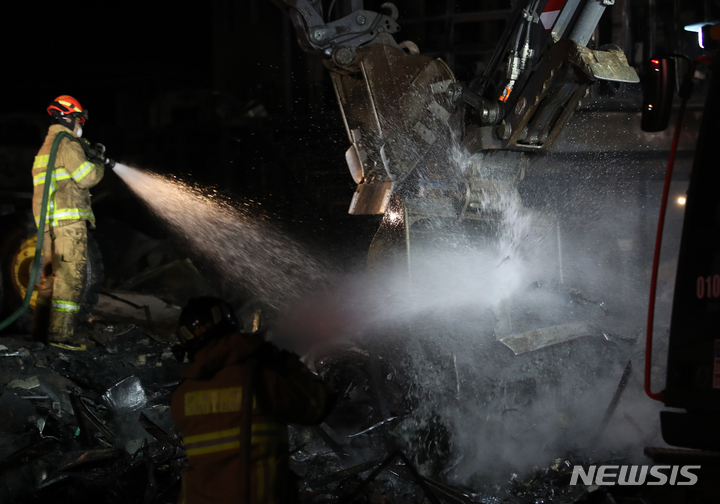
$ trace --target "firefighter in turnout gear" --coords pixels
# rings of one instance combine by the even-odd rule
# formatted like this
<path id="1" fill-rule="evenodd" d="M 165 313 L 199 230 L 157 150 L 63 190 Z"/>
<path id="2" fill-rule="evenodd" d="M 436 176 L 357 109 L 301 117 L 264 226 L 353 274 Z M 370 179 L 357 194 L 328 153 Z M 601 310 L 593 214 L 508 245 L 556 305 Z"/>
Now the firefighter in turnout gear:
<path id="1" fill-rule="evenodd" d="M 184 380 L 173 394 L 171 408 L 172 415 L 183 436 L 189 464 L 184 474 L 179 502 L 187 504 L 210 503 L 234 503 L 283 504 L 297 501 L 298 497 L 294 477 L 289 468 L 288 423 L 317 424 L 326 416 L 334 402 L 334 395 L 296 356 L 264 341 L 261 334 L 241 334 L 242 327 L 229 304 L 217 298 L 203 297 L 190 300 L 180 316 L 179 337 L 183 345 L 174 350 L 179 358 L 187 352 L 191 363 L 181 372 Z"/>
<path id="2" fill-rule="evenodd" d="M 90 189 L 102 179 L 104 172 L 103 162 L 97 163 L 88 160 L 79 139 L 82 135 L 82 128 L 87 118 L 87 113 L 76 99 L 65 94 L 56 98 L 47 109 L 53 120 L 44 142 L 35 159 L 32 171 L 34 189 L 33 210 L 37 226 L 39 221 L 48 166 L 51 150 L 57 135 L 62 132 L 71 135 L 60 141 L 52 170 L 51 183 L 47 206 L 44 230 L 42 278 L 39 285 L 33 325 L 33 336 L 34 340 L 66 344 L 72 346 L 75 342 L 74 332 L 87 274 L 87 226 L 94 228 L 95 220 L 90 204 Z"/>

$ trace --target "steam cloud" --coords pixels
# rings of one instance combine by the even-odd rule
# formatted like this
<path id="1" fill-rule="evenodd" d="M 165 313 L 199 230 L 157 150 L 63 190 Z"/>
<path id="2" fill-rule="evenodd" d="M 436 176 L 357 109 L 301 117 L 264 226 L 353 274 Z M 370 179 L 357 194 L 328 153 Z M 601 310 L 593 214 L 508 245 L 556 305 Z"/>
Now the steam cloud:
<path id="1" fill-rule="evenodd" d="M 657 434 L 657 406 L 644 397 L 639 372 L 642 354 L 635 342 L 644 322 L 646 271 L 636 266 L 643 263 L 639 246 L 644 237 L 635 202 L 627 197 L 637 189 L 630 186 L 598 194 L 592 182 L 578 188 L 574 199 L 548 205 L 549 212 L 532 211 L 522 206 L 516 194 L 503 194 L 483 202 L 501 210 L 496 237 L 492 243 L 454 242 L 443 249 L 414 252 L 410 274 L 406 261 L 364 275 L 339 276 L 335 268 L 269 223 L 228 202 L 176 181 L 119 165 L 115 170 L 179 237 L 183 237 L 198 255 L 213 258 L 231 288 L 250 285 L 263 301 L 285 313 L 274 332 L 276 343 L 303 351 L 319 343 L 331 343 L 341 336 L 363 340 L 372 353 L 401 361 L 411 373 L 402 385 L 416 406 L 412 410 L 395 412 L 403 417 L 391 431 L 412 453 L 426 453 L 415 460 L 426 474 L 443 469 L 446 476 L 460 483 L 477 484 L 479 475 L 516 473 L 573 452 L 599 458 L 617 451 L 628 453 L 644 442 L 662 444 Z M 517 356 L 500 342 L 501 320 L 510 318 L 512 332 L 576 321 L 589 321 L 596 330 L 594 335 Z M 605 434 L 596 440 L 597 428 L 628 360 L 632 360 L 636 371 Z M 441 423 L 446 446 L 438 439 L 428 445 L 427 436 L 433 423 Z M 468 161 L 459 153 L 453 162 L 460 167 Z M 603 301 L 611 314 L 607 315 L 594 301 Z M 440 234 L 445 222 L 433 224 Z M 552 218 L 565 218 L 559 225 Z"/>

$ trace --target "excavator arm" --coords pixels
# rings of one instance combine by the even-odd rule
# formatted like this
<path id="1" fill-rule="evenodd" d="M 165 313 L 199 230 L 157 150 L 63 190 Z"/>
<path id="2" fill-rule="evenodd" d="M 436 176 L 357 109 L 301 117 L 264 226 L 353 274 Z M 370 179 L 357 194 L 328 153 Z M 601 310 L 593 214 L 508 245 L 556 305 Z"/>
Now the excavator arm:
<path id="1" fill-rule="evenodd" d="M 564 287 L 561 228 L 554 213 L 541 209 L 534 211 L 531 226 L 517 218 L 525 213 L 518 186 L 533 157 L 551 148 L 592 83 L 599 81 L 634 83 L 640 80 L 620 49 L 614 46 L 591 50 L 587 45 L 606 7 L 615 0 L 525 0 L 515 9 L 484 73 L 469 83 L 459 83 L 445 62 L 421 54 L 415 43 L 396 41 L 398 10 L 391 4 L 382 4 L 383 14 L 364 11 L 362 0 L 350 0 L 337 20 L 325 23 L 320 0 L 273 0 L 290 13 L 302 47 L 325 58 L 350 142 L 345 159 L 357 186 L 348 213 L 384 215 L 369 249 L 368 265 L 376 265 L 403 258 L 411 277 L 423 275 L 423 256 L 459 246 L 494 250 L 500 263 L 525 259 L 543 266 L 536 269 L 536 285 L 555 285 L 560 293 Z M 496 321 L 493 331 L 497 339 L 518 354 L 593 333 L 593 326 L 569 313 L 529 323 L 511 315 L 532 302 L 532 294 L 526 292 L 502 300 L 493 311 Z M 543 243 L 542 251 L 532 245 Z"/>
<path id="2" fill-rule="evenodd" d="M 465 211 L 472 206 L 474 194 L 487 190 L 489 185 L 457 162 L 459 149 L 470 155 L 481 154 L 485 166 L 496 164 L 503 183 L 514 181 L 527 163 L 527 153 L 545 151 L 551 147 L 589 87 L 594 81 L 639 82 L 639 77 L 616 46 L 595 50 L 586 47 L 606 7 L 615 0 L 529 0 L 516 8 L 484 74 L 466 85 L 459 83 L 445 62 L 421 54 L 414 42 L 397 42 L 394 36 L 399 30 L 397 7 L 390 3 L 383 4 L 381 13 L 364 10 L 362 0 L 351 0 L 343 5 L 347 14 L 328 22 L 320 0 L 272 0 L 290 15 L 302 48 L 323 58 L 330 74 L 351 146 L 346 153 L 347 167 L 358 186 L 350 206 L 350 214 L 384 214 L 394 192 L 404 199 L 424 195 L 438 187 L 445 197 L 459 201 L 449 206 Z"/>

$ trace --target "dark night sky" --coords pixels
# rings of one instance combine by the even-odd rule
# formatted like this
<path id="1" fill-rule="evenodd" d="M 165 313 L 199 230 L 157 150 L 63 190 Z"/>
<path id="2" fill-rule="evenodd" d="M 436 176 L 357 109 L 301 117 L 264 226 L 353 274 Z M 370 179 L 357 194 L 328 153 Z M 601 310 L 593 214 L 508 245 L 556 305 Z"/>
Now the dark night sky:
<path id="1" fill-rule="evenodd" d="M 211 2 L 195 2 L 179 8 L 180 3 L 158 2 L 74 2 L 70 1 L 45 9 L 36 6 L 20 7 L 11 20 L 5 19 L 2 40 L 5 75 L 3 87 L 13 96 L 4 111 L 43 111 L 51 99 L 60 94 L 74 94 L 91 113 L 91 119 L 102 121 L 104 116 L 113 110 L 107 99 L 119 88 L 150 77 L 161 86 L 211 87 L 212 83 L 212 17 Z"/>

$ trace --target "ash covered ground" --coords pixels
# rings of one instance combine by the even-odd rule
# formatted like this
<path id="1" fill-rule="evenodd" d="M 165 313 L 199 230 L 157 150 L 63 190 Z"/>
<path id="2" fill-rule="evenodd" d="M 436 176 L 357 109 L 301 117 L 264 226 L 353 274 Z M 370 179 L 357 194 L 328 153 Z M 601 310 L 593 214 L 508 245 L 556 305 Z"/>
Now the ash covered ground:
<path id="1" fill-rule="evenodd" d="M 644 408 L 638 372 L 633 374 L 604 430 L 602 424 L 629 358 L 640 368 L 636 336 L 591 335 L 517 356 L 498 340 L 477 338 L 473 346 L 434 317 L 370 336 L 350 338 L 314 350 L 304 358 L 341 396 L 333 413 L 321 426 L 291 428 L 292 467 L 299 476 L 302 502 L 345 502 L 349 497 L 362 502 L 480 502 L 484 503 L 577 502 L 589 491 L 584 485 L 569 486 L 572 465 L 611 461 L 642 462 L 642 447 L 659 442 L 654 412 Z M 1 407 L 0 502 L 47 502 L 176 502 L 179 476 L 187 461 L 167 408 L 181 367 L 171 353 L 173 318 L 180 310 L 151 296 L 117 292 L 110 297 L 102 294 L 100 306 L 80 332 L 92 342 L 84 352 L 73 352 L 32 342 L 27 334 L 2 337 Z M 576 303 L 582 309 L 605 316 L 597 306 Z M 482 315 L 465 313 L 466 320 L 482 323 Z"/>
<path id="2" fill-rule="evenodd" d="M 175 498 L 168 495 L 184 462 L 176 447 L 182 444 L 173 433 L 169 409 L 170 394 L 177 383 L 180 365 L 171 354 L 169 343 L 149 330 L 132 323 L 111 324 L 94 320 L 79 331 L 93 342 L 85 351 L 70 351 L 34 342 L 26 335 L 9 335 L 1 338 L 0 404 L 2 403 L 0 471 L 0 502 L 45 502 L 51 499 L 60 502 L 139 502 L 143 501 L 170 502 Z M 167 434 L 150 435 L 143 425 L 146 421 Z"/>

